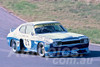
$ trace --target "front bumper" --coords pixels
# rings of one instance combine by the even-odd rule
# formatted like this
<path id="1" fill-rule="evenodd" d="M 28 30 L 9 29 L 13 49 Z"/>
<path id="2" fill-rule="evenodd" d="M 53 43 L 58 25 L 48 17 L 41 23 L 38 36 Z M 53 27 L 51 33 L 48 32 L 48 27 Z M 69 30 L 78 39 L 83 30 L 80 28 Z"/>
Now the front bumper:
<path id="1" fill-rule="evenodd" d="M 63 56 L 67 57 L 68 56 L 72 56 L 77 55 L 78 56 L 80 54 L 86 54 L 90 53 L 89 49 L 87 48 L 84 48 L 75 50 L 67 51 L 60 51 L 48 52 L 45 53 L 45 56 L 54 57 L 58 57 Z"/>
<path id="2" fill-rule="evenodd" d="M 89 48 L 88 49 L 89 44 L 81 44 L 83 45 L 79 45 L 69 46 L 71 47 L 68 46 L 56 47 L 52 47 L 48 48 L 51 49 L 51 50 L 45 51 L 45 56 L 53 57 L 62 56 L 69 56 L 73 55 L 86 54 L 90 53 Z M 62 50 L 66 48 L 68 50 Z M 52 50 L 53 48 L 55 50 Z M 73 49 L 74 48 L 76 49 Z"/>

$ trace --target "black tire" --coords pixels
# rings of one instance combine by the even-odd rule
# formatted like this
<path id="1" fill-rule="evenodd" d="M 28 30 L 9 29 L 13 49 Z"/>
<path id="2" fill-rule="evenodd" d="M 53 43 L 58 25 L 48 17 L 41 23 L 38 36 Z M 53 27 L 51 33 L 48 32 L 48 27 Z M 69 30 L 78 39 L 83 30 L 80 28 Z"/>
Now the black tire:
<path id="1" fill-rule="evenodd" d="M 17 52 L 17 51 L 16 48 L 17 50 L 16 46 L 16 42 L 13 40 L 11 40 L 11 46 L 13 50 L 13 52 Z"/>
<path id="2" fill-rule="evenodd" d="M 38 45 L 37 54 L 42 57 L 45 57 L 45 50 L 43 44 L 39 43 Z"/>

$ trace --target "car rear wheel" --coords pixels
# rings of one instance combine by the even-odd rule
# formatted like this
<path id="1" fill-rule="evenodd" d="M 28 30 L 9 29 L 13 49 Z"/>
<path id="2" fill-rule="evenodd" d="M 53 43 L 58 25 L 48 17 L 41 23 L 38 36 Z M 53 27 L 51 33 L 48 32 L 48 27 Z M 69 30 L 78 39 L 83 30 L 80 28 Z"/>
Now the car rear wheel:
<path id="1" fill-rule="evenodd" d="M 16 44 L 16 43 L 13 39 L 11 42 L 11 46 L 13 50 L 13 52 L 17 52 L 17 50 L 15 49 L 17 49 Z"/>
<path id="2" fill-rule="evenodd" d="M 44 57 L 45 57 L 45 50 L 43 44 L 40 43 L 38 46 L 37 52 L 39 56 Z"/>

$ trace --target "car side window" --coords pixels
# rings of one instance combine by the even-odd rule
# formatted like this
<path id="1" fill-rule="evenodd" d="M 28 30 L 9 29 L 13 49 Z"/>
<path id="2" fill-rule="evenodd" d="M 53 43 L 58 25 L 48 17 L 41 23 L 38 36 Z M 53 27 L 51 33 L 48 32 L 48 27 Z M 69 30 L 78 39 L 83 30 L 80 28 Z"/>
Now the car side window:
<path id="1" fill-rule="evenodd" d="M 31 25 L 27 25 L 26 32 L 26 34 L 31 34 L 29 33 L 33 32 L 33 26 Z"/>
<path id="2" fill-rule="evenodd" d="M 26 33 L 25 32 L 26 27 L 24 26 L 23 26 L 18 30 L 22 33 Z"/>

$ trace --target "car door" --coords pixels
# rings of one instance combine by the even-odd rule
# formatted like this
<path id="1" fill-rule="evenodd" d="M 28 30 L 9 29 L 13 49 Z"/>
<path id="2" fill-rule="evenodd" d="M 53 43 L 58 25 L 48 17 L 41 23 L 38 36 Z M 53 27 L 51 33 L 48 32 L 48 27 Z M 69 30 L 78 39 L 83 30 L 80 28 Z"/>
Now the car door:
<path id="1" fill-rule="evenodd" d="M 31 49 L 32 48 L 32 44 L 33 36 L 32 37 L 33 29 L 33 25 L 27 25 L 26 28 L 26 34 L 25 35 L 26 39 L 24 40 L 24 44 L 27 49 Z"/>

